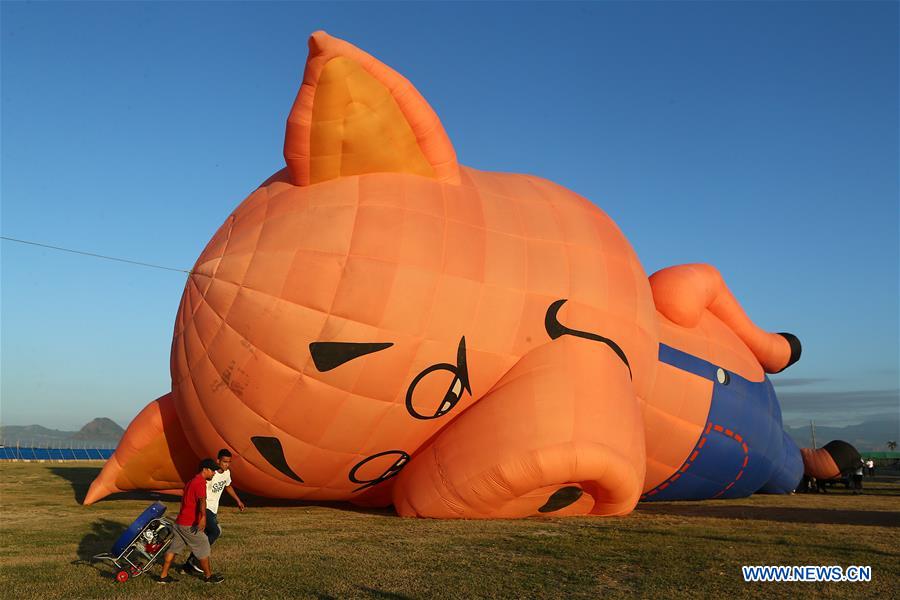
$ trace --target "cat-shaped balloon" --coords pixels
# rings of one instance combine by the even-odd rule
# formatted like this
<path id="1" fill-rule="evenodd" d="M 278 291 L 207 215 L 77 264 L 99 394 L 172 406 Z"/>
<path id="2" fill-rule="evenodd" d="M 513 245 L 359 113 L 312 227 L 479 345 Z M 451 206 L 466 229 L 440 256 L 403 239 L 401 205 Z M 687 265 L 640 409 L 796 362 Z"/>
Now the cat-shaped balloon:
<path id="1" fill-rule="evenodd" d="M 764 333 L 745 316 L 714 268 L 704 265 L 673 266 L 648 278 L 625 236 L 601 209 L 571 191 L 535 176 L 484 172 L 461 166 L 437 115 L 406 78 L 350 44 L 319 32 L 312 35 L 303 83 L 288 119 L 284 151 L 287 165 L 240 204 L 210 241 L 189 276 L 176 320 L 171 359 L 172 391 L 143 409 L 84 499 L 87 504 L 123 490 L 179 490 L 203 457 L 231 448 L 235 486 L 265 497 L 394 505 L 400 515 L 457 518 L 629 513 L 640 499 L 738 497 L 761 490 L 790 491 L 803 473 L 799 452 L 783 431 L 779 407 L 765 372 L 778 372 L 799 358 L 800 344 L 793 335 Z"/>

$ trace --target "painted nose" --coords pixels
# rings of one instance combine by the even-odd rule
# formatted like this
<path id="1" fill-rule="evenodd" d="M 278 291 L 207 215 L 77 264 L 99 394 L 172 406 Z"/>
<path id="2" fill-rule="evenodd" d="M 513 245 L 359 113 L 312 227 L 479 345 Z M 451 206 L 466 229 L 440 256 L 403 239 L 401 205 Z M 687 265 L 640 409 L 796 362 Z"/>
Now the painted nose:
<path id="1" fill-rule="evenodd" d="M 794 335 L 790 333 L 782 332 L 778 334 L 786 339 L 790 346 L 790 357 L 788 363 L 780 370 L 783 371 L 798 361 L 800 358 L 802 350 L 802 346 L 800 340 Z"/>

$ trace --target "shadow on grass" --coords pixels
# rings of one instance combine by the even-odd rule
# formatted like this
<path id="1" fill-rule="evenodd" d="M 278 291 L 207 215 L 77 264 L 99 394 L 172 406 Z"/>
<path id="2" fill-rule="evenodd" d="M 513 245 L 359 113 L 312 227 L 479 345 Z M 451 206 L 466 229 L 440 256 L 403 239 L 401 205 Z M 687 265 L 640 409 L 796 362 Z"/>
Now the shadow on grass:
<path id="1" fill-rule="evenodd" d="M 356 586 L 357 589 L 366 594 L 367 597 L 380 599 L 383 600 L 411 600 L 411 597 L 391 592 L 387 592 L 373 588 L 362 586 Z M 334 596 L 326 594 L 318 594 L 316 596 L 317 600 L 338 600 L 338 598 Z"/>
<path id="2" fill-rule="evenodd" d="M 759 520 L 794 523 L 877 526 L 895 528 L 900 526 L 900 520 L 894 511 L 871 511 L 762 506 L 735 505 L 731 506 L 715 505 L 716 506 L 671 503 L 663 504 L 646 503 L 639 505 L 637 510 L 648 513 L 693 517 L 747 520 Z"/>
<path id="3" fill-rule="evenodd" d="M 371 596 L 369 597 L 385 600 L 412 600 L 409 596 L 402 595 L 397 593 L 387 592 L 373 588 L 362 586 L 355 586 L 360 590 Z"/>
<path id="4" fill-rule="evenodd" d="M 347 502 L 315 502 L 267 498 L 241 491 L 240 495 L 248 507 L 321 507 L 376 516 L 397 517 L 393 507 L 377 508 L 357 506 Z M 69 466 L 54 466 L 49 468 L 52 473 L 70 483 L 76 503 L 82 504 L 91 484 L 103 467 Z M 149 502 L 157 501 L 179 505 L 181 500 L 180 496 L 149 491 L 132 491 L 112 494 L 98 501 L 97 504 L 127 500 L 145 500 Z M 235 506 L 233 500 L 223 495 L 221 503 L 224 506 Z"/>
<path id="5" fill-rule="evenodd" d="M 898 554 L 893 551 L 886 551 L 866 546 L 845 543 L 839 544 L 820 544 L 807 541 L 800 541 L 783 539 L 775 541 L 765 535 L 758 535 L 754 533 L 746 535 L 733 534 L 729 535 L 713 535 L 701 532 L 693 532 L 683 527 L 675 528 L 646 528 L 630 530 L 624 528 L 621 532 L 627 536 L 636 536 L 645 537 L 649 534 L 674 538 L 680 543 L 688 544 L 688 540 L 700 540 L 733 544 L 738 543 L 766 547 L 770 547 L 774 544 L 783 545 L 789 545 L 795 550 L 801 548 L 805 551 L 833 552 L 837 550 L 846 553 L 860 553 L 866 555 L 875 555 L 895 558 Z"/>
<path id="6" fill-rule="evenodd" d="M 398 517 L 392 506 L 384 507 L 372 507 L 358 506 L 348 502 L 336 501 L 328 502 L 324 501 L 320 502 L 259 497 L 245 492 L 240 492 L 240 497 L 248 507 L 315 507 L 326 508 L 375 516 Z M 236 506 L 234 502 L 223 494 L 221 504 L 227 506 Z"/>
<path id="7" fill-rule="evenodd" d="M 887 496 L 900 497 L 900 488 L 893 486 L 880 486 L 875 482 L 865 482 L 861 495 L 868 496 Z M 849 496 L 854 495 L 852 490 L 843 486 L 831 485 L 827 485 L 824 492 L 818 492 L 838 496 Z"/>
<path id="8" fill-rule="evenodd" d="M 72 488 L 77 503 L 82 503 L 93 479 L 100 473 L 102 467 L 89 467 L 55 466 L 48 469 L 55 475 L 68 481 Z"/>
<path id="9" fill-rule="evenodd" d="M 118 522 L 106 519 L 101 519 L 91 524 L 91 531 L 83 536 L 79 544 L 77 552 L 78 560 L 72 561 L 72 565 L 88 565 L 95 569 L 103 578 L 114 579 L 117 571 L 112 563 L 108 561 L 94 561 L 93 557 L 100 554 L 109 552 L 113 544 L 128 527 Z"/>
<path id="10" fill-rule="evenodd" d="M 82 504 L 92 482 L 101 471 L 101 467 L 82 467 L 60 466 L 58 467 L 50 467 L 50 471 L 55 475 L 68 481 L 72 488 L 75 500 L 78 504 Z M 180 497 L 172 495 L 146 491 L 136 491 L 113 494 L 99 501 L 100 502 L 115 500 L 139 500 L 173 502 L 180 502 Z"/>
<path id="11" fill-rule="evenodd" d="M 900 490 L 896 487 L 889 487 L 879 486 L 870 482 L 867 486 L 866 484 L 861 491 L 861 495 L 865 496 L 869 495 L 874 496 L 889 496 L 900 497 Z"/>

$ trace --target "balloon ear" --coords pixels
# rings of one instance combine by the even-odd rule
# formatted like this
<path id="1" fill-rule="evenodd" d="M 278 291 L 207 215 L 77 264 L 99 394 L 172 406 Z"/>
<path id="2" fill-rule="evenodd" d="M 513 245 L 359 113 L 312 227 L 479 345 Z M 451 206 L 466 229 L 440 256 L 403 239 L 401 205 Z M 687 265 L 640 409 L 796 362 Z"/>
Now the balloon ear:
<path id="1" fill-rule="evenodd" d="M 316 31 L 309 39 L 309 54 L 302 84 L 288 119 L 284 147 L 284 153 L 291 180 L 296 185 L 304 186 L 341 177 L 376 172 L 391 172 L 415 174 L 450 183 L 459 183 L 459 169 L 454 149 L 435 112 L 408 80 L 370 55 L 342 40 L 330 36 L 323 31 Z"/>
<path id="2" fill-rule="evenodd" d="M 174 396 L 169 393 L 150 403 L 139 413 L 128 427 L 112 456 L 92 483 L 84 500 L 84 505 L 90 505 L 112 493 L 134 490 L 157 490 L 176 494 L 197 470 L 198 459 L 191 449 L 176 412 Z"/>

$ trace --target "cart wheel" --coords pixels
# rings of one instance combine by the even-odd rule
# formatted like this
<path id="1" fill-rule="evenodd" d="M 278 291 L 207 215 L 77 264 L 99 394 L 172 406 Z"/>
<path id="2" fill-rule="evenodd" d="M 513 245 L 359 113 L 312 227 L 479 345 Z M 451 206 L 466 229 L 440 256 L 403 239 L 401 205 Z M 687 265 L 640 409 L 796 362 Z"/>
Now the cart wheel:
<path id="1" fill-rule="evenodd" d="M 116 578 L 117 581 L 123 583 L 127 581 L 129 579 L 129 575 L 127 571 L 123 570 L 122 570 L 117 573 Z"/>

